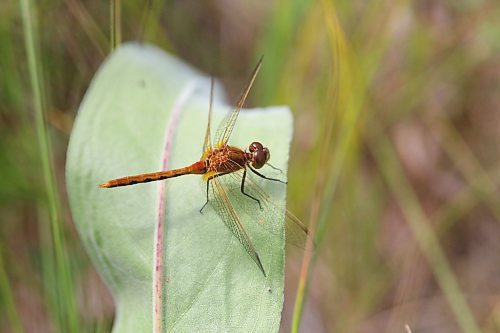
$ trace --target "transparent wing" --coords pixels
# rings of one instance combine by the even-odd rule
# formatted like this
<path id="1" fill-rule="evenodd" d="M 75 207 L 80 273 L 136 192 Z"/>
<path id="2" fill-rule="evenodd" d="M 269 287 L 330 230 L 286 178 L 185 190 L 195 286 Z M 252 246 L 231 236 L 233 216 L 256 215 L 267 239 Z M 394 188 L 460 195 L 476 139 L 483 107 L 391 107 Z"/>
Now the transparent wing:
<path id="1" fill-rule="evenodd" d="M 251 76 L 251 78 L 245 89 L 239 98 L 235 109 L 230 113 L 226 116 L 219 126 L 216 133 L 215 140 L 215 145 L 225 145 L 228 141 L 233 129 L 240 111 L 243 106 L 251 88 L 260 69 L 262 63 L 263 57 L 261 57 L 258 62 Z"/>
<path id="2" fill-rule="evenodd" d="M 221 217 L 225 224 L 239 241 L 249 255 L 254 261 L 265 276 L 266 275 L 260 259 L 250 238 L 246 232 L 220 180 L 220 178 L 225 176 L 219 176 L 221 177 L 216 177 L 210 180 L 210 188 L 212 192 L 211 203 L 214 208 Z"/>
<path id="3" fill-rule="evenodd" d="M 270 190 L 274 187 L 286 186 L 284 184 L 260 178 L 248 171 L 246 176 L 244 189 L 246 193 L 260 201 L 262 207 L 262 211 L 257 202 L 246 196 L 241 193 L 241 185 L 244 169 L 219 177 L 219 182 L 224 184 L 224 188 L 230 192 L 230 196 L 237 207 L 271 233 L 278 235 L 282 230 L 279 224 L 285 214 L 285 240 L 287 245 L 292 245 L 304 250 L 308 231 L 307 227 L 294 214 L 287 210 L 285 205 L 277 203 L 259 184 L 267 185 Z M 236 163 L 231 160 L 226 163 Z"/>
<path id="4" fill-rule="evenodd" d="M 202 155 L 202 160 L 208 151 L 212 150 L 211 137 L 211 125 L 212 107 L 213 101 L 214 83 L 214 79 L 215 78 L 211 77 L 210 86 L 209 107 L 208 117 L 207 124 L 204 141 Z"/>

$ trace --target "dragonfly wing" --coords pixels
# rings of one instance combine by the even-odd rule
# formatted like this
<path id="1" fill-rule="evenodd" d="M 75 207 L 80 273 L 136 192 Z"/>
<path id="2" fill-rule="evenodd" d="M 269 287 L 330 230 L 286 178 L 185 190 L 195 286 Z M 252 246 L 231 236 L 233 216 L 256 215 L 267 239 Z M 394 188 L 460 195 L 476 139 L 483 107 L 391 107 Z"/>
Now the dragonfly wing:
<path id="1" fill-rule="evenodd" d="M 211 125 L 212 107 L 213 103 L 214 83 L 214 79 L 215 78 L 211 77 L 210 86 L 209 107 L 208 117 L 207 124 L 204 141 L 202 154 L 202 158 L 203 160 L 205 154 L 209 151 L 212 150 L 211 137 Z"/>
<path id="2" fill-rule="evenodd" d="M 263 205 L 268 215 L 276 219 L 276 216 L 279 216 L 285 212 L 285 239 L 287 245 L 293 245 L 301 249 L 305 249 L 305 244 L 308 233 L 308 230 L 304 223 L 284 206 L 278 204 L 258 185 L 254 179 L 249 178 L 248 183 L 244 186 L 248 187 L 249 191 L 253 192 Z"/>
<path id="3" fill-rule="evenodd" d="M 304 249 L 307 236 L 308 230 L 302 221 L 282 205 L 273 200 L 251 175 L 247 174 L 245 181 L 245 192 L 259 200 L 263 208 L 262 212 L 259 210 L 257 203 L 249 198 L 240 196 L 245 201 L 238 205 L 243 211 L 247 212 L 250 216 L 254 216 L 259 212 L 258 222 L 269 231 L 278 235 L 280 228 L 275 224 L 283 218 L 283 214 L 285 214 L 285 230 L 286 244 L 295 246 L 300 249 Z M 232 181 L 233 184 L 241 184 L 243 172 L 241 170 L 224 176 L 233 178 Z M 232 191 L 240 191 L 240 187 L 233 187 Z M 285 186 L 279 183 L 275 186 Z M 269 183 L 275 183 L 271 181 L 265 181 Z"/>
<path id="4" fill-rule="evenodd" d="M 223 220 L 225 224 L 231 231 L 239 241 L 246 251 L 254 261 L 265 276 L 266 274 L 260 259 L 251 240 L 245 230 L 223 186 L 217 177 L 210 179 L 210 181 L 212 192 L 212 204 Z"/>
<path id="5" fill-rule="evenodd" d="M 301 249 L 305 249 L 306 239 L 307 239 L 308 231 L 307 227 L 303 223 L 303 222 L 287 209 L 286 209 L 285 213 L 286 219 L 285 238 L 288 245 L 293 245 Z"/>
<path id="6" fill-rule="evenodd" d="M 261 57 L 252 73 L 251 78 L 249 82 L 243 92 L 240 96 L 234 110 L 226 116 L 219 126 L 216 133 L 215 140 L 215 145 L 225 145 L 228 141 L 233 129 L 237 119 L 240 111 L 243 106 L 251 88 L 261 67 L 263 57 Z"/>

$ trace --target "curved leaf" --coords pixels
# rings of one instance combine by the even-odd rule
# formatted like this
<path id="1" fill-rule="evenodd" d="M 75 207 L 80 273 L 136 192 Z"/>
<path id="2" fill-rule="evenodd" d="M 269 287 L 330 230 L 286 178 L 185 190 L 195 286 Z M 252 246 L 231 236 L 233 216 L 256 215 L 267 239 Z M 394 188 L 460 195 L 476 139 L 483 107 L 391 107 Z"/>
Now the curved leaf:
<path id="1" fill-rule="evenodd" d="M 165 216 L 166 239 L 165 324 L 167 331 L 242 332 L 267 332 L 278 331 L 283 300 L 284 260 L 284 220 L 270 221 L 279 232 L 269 233 L 251 216 L 241 213 L 240 217 L 258 252 L 267 274 L 266 278 L 210 206 L 201 215 L 199 210 L 205 201 L 204 189 L 198 175 L 188 175 L 166 181 L 163 211 L 159 212 L 162 182 L 157 182 L 112 189 L 100 189 L 97 184 L 117 177 L 161 170 L 164 159 L 168 158 L 168 168 L 182 167 L 198 160 L 201 155 L 208 112 L 209 78 L 155 47 L 136 44 L 125 44 L 104 63 L 94 79 L 80 107 L 68 148 L 66 179 L 71 208 L 75 223 L 93 261 L 113 293 L 117 310 L 113 332 L 152 332 L 153 310 L 153 273 L 155 269 L 155 230 L 159 217 Z M 229 144 L 244 148 L 255 139 L 267 145 L 272 153 L 271 162 L 285 171 L 292 128 L 291 114 L 286 106 L 242 111 Z M 285 185 L 253 178 L 280 205 L 285 206 Z M 232 107 L 224 103 L 220 87 L 216 86 L 212 125 L 216 125 Z M 276 171 L 264 168 L 262 172 L 277 175 Z M 172 117 L 173 110 L 180 111 L 178 120 Z"/>

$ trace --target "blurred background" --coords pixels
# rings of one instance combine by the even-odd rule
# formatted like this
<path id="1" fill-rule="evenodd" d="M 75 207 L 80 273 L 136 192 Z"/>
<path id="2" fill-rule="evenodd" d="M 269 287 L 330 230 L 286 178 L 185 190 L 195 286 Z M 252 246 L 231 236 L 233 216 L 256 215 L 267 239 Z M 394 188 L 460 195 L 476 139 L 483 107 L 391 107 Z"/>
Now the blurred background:
<path id="1" fill-rule="evenodd" d="M 291 151 L 288 192 L 289 209 L 309 225 L 317 245 L 309 257 L 294 257 L 287 265 L 287 290 L 281 331 L 291 331 L 294 310 L 302 316 L 300 332 L 500 332 L 500 206 L 499 202 L 500 160 L 500 2 L 483 0 L 357 1 L 235 1 L 231 0 L 185 1 L 8 0 L 0 2 L 0 307 L 0 332 L 109 332 L 115 312 L 111 296 L 86 255 L 72 223 L 65 188 L 65 153 L 76 111 L 93 76 L 114 45 L 131 40 L 156 44 L 204 71 L 221 78 L 232 101 L 236 99 L 259 55 L 265 54 L 264 64 L 249 101 L 249 106 L 290 105 L 295 116 L 295 133 Z M 306 283 L 297 289 L 298 280 Z"/>

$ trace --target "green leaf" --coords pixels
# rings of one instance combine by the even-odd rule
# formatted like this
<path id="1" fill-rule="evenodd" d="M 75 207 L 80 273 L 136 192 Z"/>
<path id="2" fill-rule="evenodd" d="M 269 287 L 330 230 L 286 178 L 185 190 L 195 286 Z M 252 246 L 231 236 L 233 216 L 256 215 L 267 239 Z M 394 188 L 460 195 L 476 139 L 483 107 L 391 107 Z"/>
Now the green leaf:
<path id="1" fill-rule="evenodd" d="M 200 159 L 208 115 L 209 78 L 157 48 L 136 44 L 125 44 L 109 57 L 97 73 L 80 107 L 71 137 L 68 151 L 66 176 L 71 208 L 75 223 L 93 261 L 113 293 L 117 310 L 113 332 L 151 332 L 153 325 L 153 279 L 155 268 L 155 236 L 159 216 L 165 215 L 166 242 L 165 249 L 166 278 L 164 282 L 165 326 L 167 331 L 186 332 L 193 331 L 216 332 L 276 332 L 279 328 L 283 299 L 284 267 L 284 211 L 282 218 L 272 221 L 263 221 L 255 204 L 255 216 L 235 208 L 261 259 L 267 276 L 266 278 L 210 205 L 200 214 L 199 210 L 206 200 L 204 186 L 199 175 L 188 175 L 165 181 L 164 211 L 159 212 L 162 181 L 110 189 L 98 188 L 99 184 L 117 177 L 161 170 L 164 158 L 168 158 L 168 169 L 186 166 Z M 285 179 L 289 145 L 292 133 L 292 117 L 287 107 L 274 107 L 264 109 L 242 110 L 229 143 L 243 149 L 254 141 L 260 141 L 271 150 L 271 163 L 283 170 L 283 174 L 265 167 L 261 171 L 270 177 Z M 259 184 L 279 207 L 285 207 L 286 185 L 249 175 L 254 183 Z M 232 106 L 225 103 L 220 86 L 216 84 L 212 125 L 212 132 Z M 173 110 L 179 110 L 179 118 L 175 120 Z"/>

